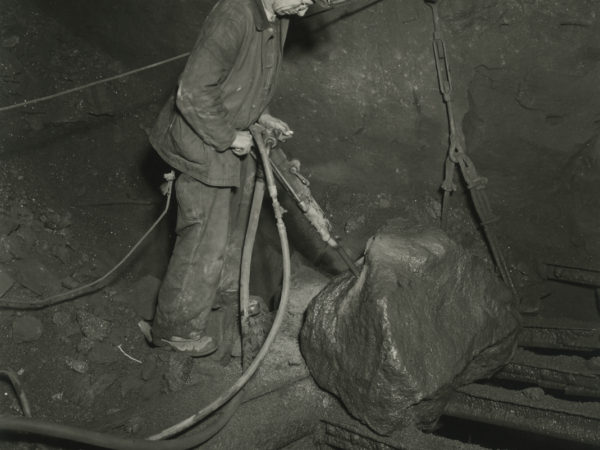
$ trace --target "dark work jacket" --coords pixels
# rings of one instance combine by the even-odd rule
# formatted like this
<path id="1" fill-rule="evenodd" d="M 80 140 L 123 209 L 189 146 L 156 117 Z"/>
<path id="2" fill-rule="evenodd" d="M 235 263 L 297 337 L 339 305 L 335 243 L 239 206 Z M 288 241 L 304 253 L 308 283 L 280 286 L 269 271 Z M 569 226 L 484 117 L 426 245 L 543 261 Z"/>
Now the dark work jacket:
<path id="1" fill-rule="evenodd" d="M 164 160 L 173 167 L 208 185 L 223 187 L 239 187 L 241 159 L 229 150 L 234 139 L 236 130 L 246 130 L 264 112 L 274 93 L 275 82 L 279 71 L 288 23 L 287 19 L 277 19 L 272 23 L 268 22 L 261 0 L 220 0 L 207 17 L 184 70 L 180 77 L 178 89 L 163 108 L 150 135 L 150 142 Z"/>

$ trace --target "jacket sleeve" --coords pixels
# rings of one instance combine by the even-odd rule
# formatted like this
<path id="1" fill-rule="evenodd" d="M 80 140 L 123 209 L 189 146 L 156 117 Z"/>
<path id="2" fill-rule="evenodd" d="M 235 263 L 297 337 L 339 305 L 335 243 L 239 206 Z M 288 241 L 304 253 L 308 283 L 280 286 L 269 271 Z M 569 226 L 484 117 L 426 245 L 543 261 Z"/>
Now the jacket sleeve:
<path id="1" fill-rule="evenodd" d="M 180 78 L 176 99 L 177 107 L 190 127 L 201 137 L 203 141 L 220 151 L 224 151 L 230 147 L 235 137 L 236 131 L 228 118 L 228 112 L 223 104 L 221 86 L 234 65 L 242 44 L 244 33 L 244 28 L 242 24 L 231 18 L 221 17 L 213 20 L 206 24 L 189 58 L 186 66 Z"/>

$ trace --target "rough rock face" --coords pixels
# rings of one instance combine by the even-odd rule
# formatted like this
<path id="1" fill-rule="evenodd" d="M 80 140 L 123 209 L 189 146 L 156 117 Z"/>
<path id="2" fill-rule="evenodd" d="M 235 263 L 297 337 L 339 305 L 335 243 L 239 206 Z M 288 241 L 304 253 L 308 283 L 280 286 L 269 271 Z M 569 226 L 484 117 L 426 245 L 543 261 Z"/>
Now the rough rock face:
<path id="1" fill-rule="evenodd" d="M 337 395 L 351 414 L 381 434 L 387 434 L 399 427 L 414 422 L 424 425 L 436 421 L 452 388 L 488 376 L 509 360 L 514 351 L 519 321 L 507 289 L 481 261 L 466 252 L 440 230 L 432 229 L 405 232 L 397 225 L 390 225 L 371 240 L 366 253 L 365 265 L 358 281 L 346 275 L 336 278 L 315 297 L 307 311 L 306 321 L 301 332 L 301 348 L 312 375 L 321 387 Z"/>

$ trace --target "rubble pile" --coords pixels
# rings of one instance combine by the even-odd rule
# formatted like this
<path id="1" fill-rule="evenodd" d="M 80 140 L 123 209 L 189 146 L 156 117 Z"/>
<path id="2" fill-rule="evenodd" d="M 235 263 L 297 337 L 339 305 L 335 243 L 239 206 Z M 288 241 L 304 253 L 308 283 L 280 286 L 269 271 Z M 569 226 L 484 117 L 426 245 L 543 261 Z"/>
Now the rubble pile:
<path id="1" fill-rule="evenodd" d="M 69 238 L 69 229 L 72 219 L 69 213 L 60 214 L 49 208 L 36 207 L 21 201 L 0 210 L 0 296 L 46 296 L 54 294 L 64 289 L 70 289 L 93 278 L 98 269 L 88 255 L 77 252 Z"/>
<path id="2" fill-rule="evenodd" d="M 118 278 L 103 289 L 88 295 L 44 309 L 23 311 L 10 308 L 0 309 L 0 336 L 7 344 L 0 347 L 1 369 L 12 369 L 20 375 L 36 414 L 47 414 L 55 419 L 86 422 L 102 415 L 117 413 L 135 403 L 154 400 L 162 393 L 175 392 L 206 380 L 206 366 L 218 365 L 215 361 L 204 362 L 204 367 L 198 367 L 190 357 L 167 352 L 157 352 L 148 346 L 136 325 L 139 320 L 152 318 L 160 280 L 149 274 L 132 280 L 125 274 Z M 11 193 L 0 210 L 0 300 L 9 300 L 14 303 L 34 304 L 49 296 L 82 286 L 103 276 L 114 263 L 85 252 L 71 230 L 72 216 L 67 212 L 60 213 Z M 7 405 L 10 410 L 0 406 L 0 413 L 14 414 L 18 407 Z M 130 433 L 139 431 L 139 425 L 124 427 Z"/>

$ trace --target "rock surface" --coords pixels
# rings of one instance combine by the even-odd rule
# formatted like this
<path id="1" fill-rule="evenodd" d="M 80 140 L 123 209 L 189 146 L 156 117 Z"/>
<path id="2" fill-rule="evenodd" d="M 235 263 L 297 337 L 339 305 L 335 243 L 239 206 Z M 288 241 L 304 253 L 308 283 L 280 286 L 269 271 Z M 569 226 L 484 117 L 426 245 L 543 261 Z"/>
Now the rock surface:
<path id="1" fill-rule="evenodd" d="M 130 289 L 123 293 L 123 295 L 126 300 L 140 317 L 145 320 L 152 320 L 154 316 L 156 302 L 161 282 L 159 279 L 150 275 L 146 275 L 138 281 L 133 284 Z"/>
<path id="2" fill-rule="evenodd" d="M 4 296 L 5 293 L 10 290 L 10 288 L 14 285 L 14 281 L 11 276 L 7 273 L 0 267 L 0 297 Z"/>
<path id="3" fill-rule="evenodd" d="M 26 315 L 18 318 L 14 320 L 12 328 L 12 334 L 14 342 L 19 343 L 37 341 L 41 336 L 43 332 L 43 326 L 41 321 L 37 318 L 32 316 Z"/>
<path id="4" fill-rule="evenodd" d="M 336 278 L 316 296 L 309 307 L 301 335 L 302 352 L 311 372 L 319 385 L 339 397 L 351 414 L 379 433 L 387 434 L 400 427 L 413 423 L 423 426 L 436 421 L 452 388 L 488 376 L 509 360 L 514 351 L 519 321 L 507 289 L 481 261 L 465 251 L 440 230 L 430 229 L 405 231 L 400 223 L 390 225 L 371 240 L 366 253 L 365 265 L 358 281 L 348 275 Z"/>
<path id="5" fill-rule="evenodd" d="M 77 321 L 84 336 L 94 341 L 103 341 L 109 334 L 112 327 L 112 323 L 84 310 L 79 310 L 76 314 Z"/>
<path id="6" fill-rule="evenodd" d="M 60 289 L 60 282 L 52 272 L 46 265 L 36 258 L 29 257 L 24 259 L 14 262 L 14 266 L 17 272 L 16 275 L 19 282 L 28 289 L 38 295 L 48 295 L 57 293 Z"/>

